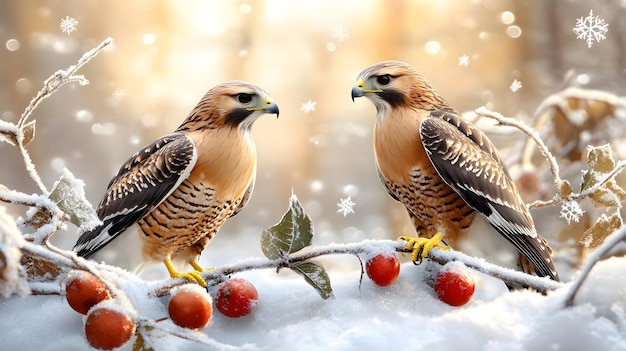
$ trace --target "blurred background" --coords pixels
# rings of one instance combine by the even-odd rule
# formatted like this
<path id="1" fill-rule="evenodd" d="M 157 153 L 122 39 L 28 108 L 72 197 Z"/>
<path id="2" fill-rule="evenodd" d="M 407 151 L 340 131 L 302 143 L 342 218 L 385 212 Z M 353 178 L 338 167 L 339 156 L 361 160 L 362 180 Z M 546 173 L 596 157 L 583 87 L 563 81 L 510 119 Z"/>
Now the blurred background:
<path id="1" fill-rule="evenodd" d="M 64 167 L 86 183 L 86 197 L 96 206 L 112 176 L 129 156 L 148 142 L 175 129 L 208 89 L 225 80 L 240 79 L 258 84 L 270 93 L 281 109 L 280 120 L 267 116 L 257 121 L 253 129 L 259 157 L 256 190 L 246 210 L 227 222 L 203 258 L 209 265 L 262 255 L 257 241 L 261 230 L 276 223 L 285 211 L 292 191 L 297 195 L 316 225 L 315 244 L 358 241 L 370 238 L 390 238 L 413 233 L 403 207 L 390 199 L 377 178 L 372 147 L 372 129 L 376 109 L 368 100 L 350 101 L 350 90 L 359 71 L 380 60 L 395 59 L 416 65 L 431 81 L 434 87 L 458 110 L 470 113 L 481 105 L 533 125 L 537 107 L 547 97 L 569 87 L 601 90 L 617 96 L 625 96 L 626 54 L 626 2 L 619 0 L 591 1 L 504 0 L 276 1 L 197 1 L 12 0 L 0 2 L 0 118 L 14 123 L 50 74 L 76 63 L 82 54 L 110 36 L 115 42 L 78 72 L 90 80 L 89 86 L 67 85 L 43 102 L 33 115 L 37 122 L 36 139 L 27 147 L 44 182 L 50 189 Z M 581 165 L 576 166 L 586 143 L 620 142 L 624 124 L 615 109 L 609 109 L 587 128 L 617 131 L 615 135 L 596 132 L 597 138 L 580 138 L 590 133 L 581 127 L 559 140 L 553 130 L 580 127 L 566 118 L 564 125 L 546 123 L 541 130 L 563 162 L 565 175 L 579 185 Z M 530 171 L 532 184 L 520 184 L 527 201 L 551 197 L 554 192 L 544 163 L 539 160 L 533 170 L 518 166 L 525 137 L 518 131 L 486 125 L 486 131 L 496 142 L 517 180 Z M 27 193 L 37 192 L 15 147 L 0 142 L 0 184 Z M 552 243 L 570 240 L 557 233 L 572 230 L 559 216 L 559 207 L 535 210 L 537 226 Z M 588 16 L 590 12 L 609 23 L 606 39 L 589 46 L 572 31 L 578 19 Z M 76 240 L 75 228 L 70 227 L 54 237 L 59 246 L 69 249 Z M 354 213 L 337 213 L 339 201 L 351 197 Z M 64 33 L 60 27 L 62 19 L 75 19 L 75 31 Z M 593 113 L 577 100 L 573 110 Z M 15 216 L 23 215 L 24 208 L 9 208 Z M 516 79 L 522 86 L 516 92 L 509 88 Z"/>

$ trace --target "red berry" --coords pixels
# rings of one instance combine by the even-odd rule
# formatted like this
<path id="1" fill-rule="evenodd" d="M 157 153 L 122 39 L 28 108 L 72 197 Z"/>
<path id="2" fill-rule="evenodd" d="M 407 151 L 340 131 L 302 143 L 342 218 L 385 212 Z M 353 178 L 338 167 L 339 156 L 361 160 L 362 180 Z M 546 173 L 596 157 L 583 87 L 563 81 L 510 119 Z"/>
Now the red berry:
<path id="1" fill-rule="evenodd" d="M 196 284 L 187 284 L 176 289 L 172 292 L 172 296 L 168 305 L 168 310 L 170 317 L 174 323 L 184 328 L 199 329 L 206 327 L 209 323 L 212 315 L 212 301 L 210 295 L 202 288 Z"/>
<path id="2" fill-rule="evenodd" d="M 229 317 L 236 318 L 248 315 L 255 309 L 258 301 L 258 292 L 252 283 L 242 278 L 233 278 L 219 285 L 216 300 L 216 308 L 223 314 Z"/>
<path id="3" fill-rule="evenodd" d="M 76 311 L 82 314 L 87 314 L 87 313 L 91 307 L 104 300 L 110 298 L 108 291 L 103 283 L 90 273 L 83 271 L 73 273 L 70 277 L 71 279 L 66 286 L 66 298 L 70 306 Z"/>
<path id="4" fill-rule="evenodd" d="M 96 307 L 88 314 L 85 326 L 85 332 L 87 340 L 92 347 L 102 350 L 111 350 L 122 346 L 131 338 L 135 331 L 136 326 L 134 321 L 128 316 L 116 310 L 105 307 Z"/>
<path id="5" fill-rule="evenodd" d="M 369 278 L 376 284 L 380 286 L 386 286 L 391 284 L 397 280 L 400 272 L 400 264 L 396 254 L 394 253 L 389 253 L 385 254 L 379 254 L 366 262 L 366 271 Z"/>
<path id="6" fill-rule="evenodd" d="M 452 306 L 461 306 L 470 301 L 474 293 L 475 287 L 475 283 L 470 271 L 462 264 L 454 262 L 446 264 L 442 270 L 437 275 L 435 281 L 434 288 L 437 295 L 440 300 Z"/>

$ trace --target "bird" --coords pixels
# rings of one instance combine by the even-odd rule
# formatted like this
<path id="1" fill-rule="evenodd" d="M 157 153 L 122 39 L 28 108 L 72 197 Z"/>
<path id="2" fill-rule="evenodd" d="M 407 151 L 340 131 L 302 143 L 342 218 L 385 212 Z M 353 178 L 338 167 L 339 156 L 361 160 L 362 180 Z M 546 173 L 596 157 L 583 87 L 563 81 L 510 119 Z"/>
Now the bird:
<path id="1" fill-rule="evenodd" d="M 552 250 L 545 239 L 537 233 L 533 220 L 496 148 L 484 133 L 464 118 L 438 94 L 423 74 L 416 68 L 408 63 L 390 60 L 376 63 L 360 72 L 351 91 L 352 100 L 364 96 L 373 103 L 376 109 L 373 137 L 374 151 L 379 177 L 391 197 L 404 205 L 418 236 L 402 236 L 398 239 L 407 241 L 406 248 L 412 251 L 412 259 L 416 264 L 426 257 L 433 247 L 458 250 L 472 256 L 482 257 L 488 262 L 560 282 L 559 276 L 552 259 Z M 527 287 L 520 284 L 504 281 L 510 291 Z"/>
<path id="2" fill-rule="evenodd" d="M 172 278 L 182 278 L 205 287 L 206 283 L 201 274 L 204 269 L 197 260 L 226 220 L 240 212 L 249 201 L 255 184 L 257 157 L 255 145 L 251 133 L 252 124 L 263 114 L 279 114 L 279 107 L 262 88 L 244 81 L 229 81 L 216 85 L 207 92 L 175 131 L 159 138 L 139 150 L 126 161 L 112 179 L 96 209 L 101 224 L 80 234 L 73 250 L 79 256 L 117 266 L 138 274 L 155 263 L 163 262 Z M 194 268 L 187 272 L 178 269 L 186 264 Z"/>

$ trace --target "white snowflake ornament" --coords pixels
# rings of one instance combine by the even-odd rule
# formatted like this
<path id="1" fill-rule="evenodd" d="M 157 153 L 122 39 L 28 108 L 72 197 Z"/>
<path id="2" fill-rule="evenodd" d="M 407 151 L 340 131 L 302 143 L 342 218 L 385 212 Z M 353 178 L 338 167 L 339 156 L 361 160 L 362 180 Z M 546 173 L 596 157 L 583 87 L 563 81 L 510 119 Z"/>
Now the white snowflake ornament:
<path id="1" fill-rule="evenodd" d="M 520 89 L 522 88 L 522 83 L 516 79 L 515 79 L 509 87 L 512 92 L 516 92 Z"/>
<path id="2" fill-rule="evenodd" d="M 344 217 L 348 214 L 350 213 L 354 213 L 354 211 L 353 207 L 357 204 L 352 201 L 350 195 L 349 197 L 340 199 L 340 201 L 337 205 L 339 206 L 338 213 L 342 213 Z"/>
<path id="3" fill-rule="evenodd" d="M 300 109 L 302 111 L 305 113 L 309 113 L 310 112 L 315 111 L 315 106 L 317 103 L 317 102 L 309 100 L 307 102 L 303 103 Z"/>
<path id="4" fill-rule="evenodd" d="M 60 27 L 62 31 L 63 32 L 68 34 L 69 36 L 72 32 L 76 31 L 76 26 L 78 23 L 78 21 L 71 17 L 67 16 L 66 17 L 66 18 L 61 20 Z"/>
<path id="5" fill-rule="evenodd" d="M 582 17 L 578 19 L 574 28 L 573 29 L 574 33 L 577 34 L 576 39 L 582 39 L 586 41 L 588 48 L 591 48 L 594 42 L 599 42 L 602 40 L 606 39 L 605 33 L 608 32 L 608 23 L 605 23 L 604 19 L 599 18 L 599 16 L 593 16 L 593 12 L 591 9 L 587 17 Z"/>
<path id="6" fill-rule="evenodd" d="M 462 55 L 464 56 L 459 57 L 458 65 L 467 67 L 469 64 L 469 57 L 466 55 Z"/>
<path id="7" fill-rule="evenodd" d="M 560 218 L 564 218 L 569 225 L 573 221 L 578 222 L 584 212 L 576 201 L 570 201 L 562 203 L 560 214 Z"/>

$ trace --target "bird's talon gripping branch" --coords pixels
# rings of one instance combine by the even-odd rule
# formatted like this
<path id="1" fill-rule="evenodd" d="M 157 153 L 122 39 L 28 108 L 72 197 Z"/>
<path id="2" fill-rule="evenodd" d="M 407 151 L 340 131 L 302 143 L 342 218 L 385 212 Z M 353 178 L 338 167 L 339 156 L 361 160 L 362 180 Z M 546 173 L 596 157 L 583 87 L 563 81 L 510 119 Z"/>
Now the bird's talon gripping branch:
<path id="1" fill-rule="evenodd" d="M 172 278 L 183 278 L 193 283 L 196 283 L 205 289 L 207 287 L 207 283 L 198 270 L 187 272 L 179 272 L 174 266 L 170 259 L 165 259 L 164 263 L 169 273 Z M 196 266 L 200 267 L 196 261 L 196 265 L 193 265 L 195 270 Z"/>
<path id="2" fill-rule="evenodd" d="M 428 255 L 431 249 L 435 247 L 439 249 L 446 250 L 450 250 L 450 247 L 442 243 L 442 236 L 440 233 L 436 233 L 431 239 L 416 237 L 400 236 L 397 240 L 402 240 L 407 242 L 404 249 L 412 250 L 411 258 L 413 263 L 420 264 Z"/>

